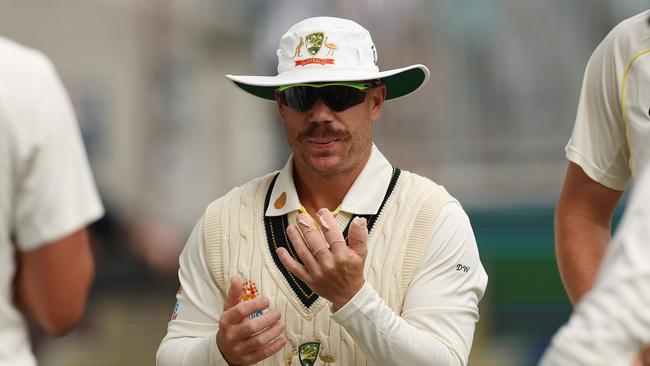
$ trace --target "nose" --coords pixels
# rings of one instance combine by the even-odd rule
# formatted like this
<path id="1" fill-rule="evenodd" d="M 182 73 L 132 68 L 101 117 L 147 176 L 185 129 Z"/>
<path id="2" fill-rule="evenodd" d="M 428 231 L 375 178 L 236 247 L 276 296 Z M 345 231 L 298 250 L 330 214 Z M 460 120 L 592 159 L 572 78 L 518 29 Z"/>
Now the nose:
<path id="1" fill-rule="evenodd" d="M 333 118 L 334 111 L 323 102 L 322 98 L 318 97 L 313 107 L 309 111 L 309 115 L 310 121 L 315 122 L 332 122 Z"/>

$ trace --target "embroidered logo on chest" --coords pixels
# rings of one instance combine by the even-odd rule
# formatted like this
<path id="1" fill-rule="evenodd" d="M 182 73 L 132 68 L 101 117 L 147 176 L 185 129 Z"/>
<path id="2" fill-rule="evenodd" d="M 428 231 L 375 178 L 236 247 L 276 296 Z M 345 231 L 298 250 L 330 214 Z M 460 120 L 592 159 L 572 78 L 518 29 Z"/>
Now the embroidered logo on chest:
<path id="1" fill-rule="evenodd" d="M 319 353 L 320 349 L 320 343 L 316 342 L 309 342 L 300 345 L 298 349 L 298 354 L 299 360 L 302 366 L 310 366 L 314 365 Z"/>

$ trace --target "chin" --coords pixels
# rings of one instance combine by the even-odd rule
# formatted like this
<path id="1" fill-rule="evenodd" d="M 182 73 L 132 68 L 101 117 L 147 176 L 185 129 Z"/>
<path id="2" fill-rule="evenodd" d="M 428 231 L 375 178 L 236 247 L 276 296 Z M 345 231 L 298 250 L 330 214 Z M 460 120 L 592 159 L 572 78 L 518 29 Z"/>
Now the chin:
<path id="1" fill-rule="evenodd" d="M 327 158 L 317 157 L 315 158 L 309 158 L 309 164 L 310 168 L 314 171 L 324 175 L 333 175 L 339 172 L 341 168 L 341 160 L 337 157 L 329 157 Z"/>

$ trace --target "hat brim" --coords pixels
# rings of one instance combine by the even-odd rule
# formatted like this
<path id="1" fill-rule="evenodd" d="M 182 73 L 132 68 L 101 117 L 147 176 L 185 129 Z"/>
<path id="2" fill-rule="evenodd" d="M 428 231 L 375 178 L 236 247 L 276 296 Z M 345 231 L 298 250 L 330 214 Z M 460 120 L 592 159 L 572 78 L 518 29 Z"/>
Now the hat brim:
<path id="1" fill-rule="evenodd" d="M 286 73 L 275 76 L 260 76 L 226 75 L 234 84 L 246 92 L 261 98 L 275 101 L 275 89 L 279 86 L 299 83 L 322 82 L 351 81 L 371 80 L 380 79 L 387 87 L 386 100 L 399 98 L 415 91 L 425 84 L 429 77 L 429 69 L 420 63 L 402 68 L 373 73 L 367 73 L 351 72 L 347 73 L 341 72 L 332 73 L 315 70 L 302 70 L 298 73 Z"/>

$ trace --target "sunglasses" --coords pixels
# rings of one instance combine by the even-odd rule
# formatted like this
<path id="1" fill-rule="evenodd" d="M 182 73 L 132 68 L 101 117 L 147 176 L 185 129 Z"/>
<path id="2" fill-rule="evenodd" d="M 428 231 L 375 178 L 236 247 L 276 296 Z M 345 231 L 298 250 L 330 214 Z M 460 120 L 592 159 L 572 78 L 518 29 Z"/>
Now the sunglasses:
<path id="1" fill-rule="evenodd" d="M 337 112 L 343 111 L 351 107 L 362 103 L 365 99 L 367 89 L 380 84 L 379 80 L 371 82 L 358 83 L 352 82 L 340 82 L 309 84 L 296 84 L 281 86 L 277 88 L 280 98 L 281 103 L 294 109 L 300 112 L 305 112 L 311 109 L 314 105 L 319 97 L 331 109 Z"/>

